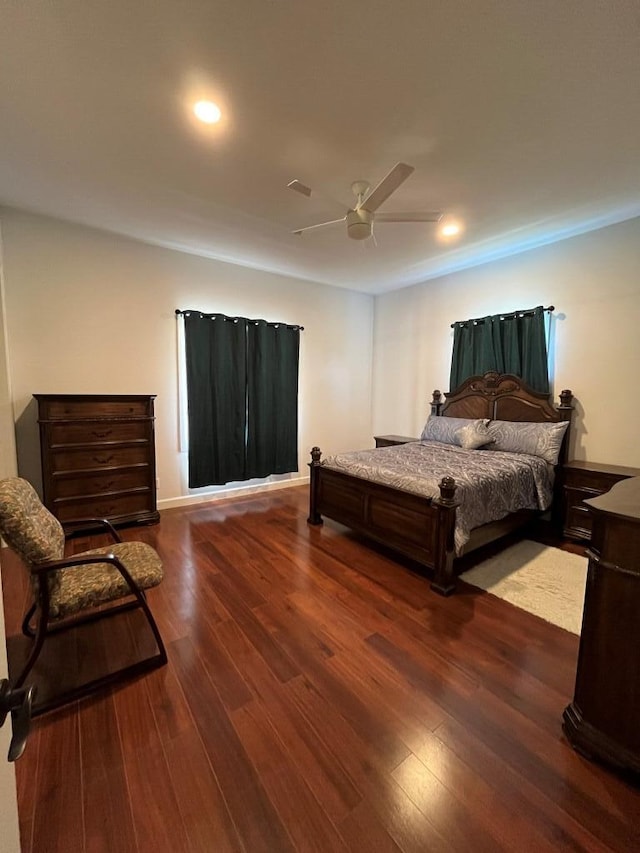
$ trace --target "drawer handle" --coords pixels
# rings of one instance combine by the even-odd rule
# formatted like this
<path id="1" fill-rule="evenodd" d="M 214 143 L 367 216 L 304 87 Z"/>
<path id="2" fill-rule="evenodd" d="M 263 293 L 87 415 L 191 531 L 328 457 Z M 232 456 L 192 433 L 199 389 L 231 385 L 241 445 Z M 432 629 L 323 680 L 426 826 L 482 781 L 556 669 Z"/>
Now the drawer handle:
<path id="1" fill-rule="evenodd" d="M 92 435 L 98 438 L 105 438 L 112 434 L 112 430 L 108 430 L 100 432 L 101 431 L 95 430 L 93 432 L 92 430 Z"/>
<path id="2" fill-rule="evenodd" d="M 111 481 L 104 483 L 98 482 L 94 482 L 94 489 L 97 491 L 107 491 L 115 486 L 115 481 Z"/>
<path id="3" fill-rule="evenodd" d="M 100 464 L 106 464 L 113 460 L 115 456 L 111 455 L 107 457 L 104 457 L 94 456 L 93 459 Z"/>

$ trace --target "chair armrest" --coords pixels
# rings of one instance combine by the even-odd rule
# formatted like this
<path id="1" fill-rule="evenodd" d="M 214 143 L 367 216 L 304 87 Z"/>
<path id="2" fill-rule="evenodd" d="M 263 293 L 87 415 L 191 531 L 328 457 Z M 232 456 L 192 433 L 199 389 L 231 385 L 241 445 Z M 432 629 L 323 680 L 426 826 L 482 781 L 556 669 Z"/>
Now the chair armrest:
<path id="1" fill-rule="evenodd" d="M 95 518 L 86 519 L 70 520 L 63 522 L 63 526 L 66 537 L 75 534 L 93 531 L 97 527 L 103 528 L 110 533 L 115 542 L 122 542 L 121 538 L 111 523 L 107 519 Z"/>
<path id="2" fill-rule="evenodd" d="M 113 553 L 97 554 L 90 555 L 82 554 L 75 555 L 58 560 L 54 560 L 40 563 L 32 564 L 31 569 L 32 573 L 38 575 L 43 575 L 51 571 L 58 569 L 71 568 L 90 564 L 111 563 L 120 573 L 131 590 L 131 594 L 136 596 L 141 601 L 144 597 L 144 593 L 134 580 L 129 572 L 123 564 Z"/>
<path id="3" fill-rule="evenodd" d="M 83 554 L 72 555 L 61 559 L 32 564 L 31 569 L 32 573 L 37 575 L 44 574 L 55 570 L 80 566 L 91 564 L 108 563 L 112 563 L 118 567 L 122 565 L 115 555 L 111 553 L 89 555 Z"/>

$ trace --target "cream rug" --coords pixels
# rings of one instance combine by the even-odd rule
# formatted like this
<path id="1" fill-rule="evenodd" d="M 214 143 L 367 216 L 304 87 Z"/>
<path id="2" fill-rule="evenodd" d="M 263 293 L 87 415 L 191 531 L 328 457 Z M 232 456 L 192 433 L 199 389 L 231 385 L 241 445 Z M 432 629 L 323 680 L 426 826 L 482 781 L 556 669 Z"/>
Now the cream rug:
<path id="1" fill-rule="evenodd" d="M 460 575 L 461 579 L 575 634 L 580 634 L 584 601 L 587 567 L 587 558 L 528 540 L 523 540 Z"/>

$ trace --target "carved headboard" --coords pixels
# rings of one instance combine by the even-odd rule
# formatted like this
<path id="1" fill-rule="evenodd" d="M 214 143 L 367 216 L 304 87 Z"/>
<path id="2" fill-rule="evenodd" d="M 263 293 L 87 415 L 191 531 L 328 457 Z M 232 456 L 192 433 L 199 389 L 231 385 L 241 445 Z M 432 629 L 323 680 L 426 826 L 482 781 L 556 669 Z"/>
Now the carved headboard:
<path id="1" fill-rule="evenodd" d="M 432 413 L 449 417 L 474 418 L 487 418 L 495 420 L 534 422 L 544 422 L 571 421 L 573 409 L 572 401 L 573 397 L 571 390 L 563 390 L 560 395 L 560 405 L 556 408 L 550 400 L 549 395 L 533 390 L 521 379 L 514 375 L 489 372 L 482 376 L 475 376 L 468 379 L 453 392 L 447 393 L 443 402 L 441 392 L 435 390 L 431 406 Z M 565 434 L 560 461 L 565 461 L 570 427 Z"/>
<path id="2" fill-rule="evenodd" d="M 561 403 L 558 408 L 553 406 L 548 395 L 534 390 L 516 375 L 489 372 L 482 376 L 475 376 L 468 379 L 453 392 L 447 393 L 438 413 L 450 417 L 477 418 L 486 418 L 513 421 L 536 422 L 570 420 L 572 409 L 572 391 L 565 390 L 560 394 Z"/>

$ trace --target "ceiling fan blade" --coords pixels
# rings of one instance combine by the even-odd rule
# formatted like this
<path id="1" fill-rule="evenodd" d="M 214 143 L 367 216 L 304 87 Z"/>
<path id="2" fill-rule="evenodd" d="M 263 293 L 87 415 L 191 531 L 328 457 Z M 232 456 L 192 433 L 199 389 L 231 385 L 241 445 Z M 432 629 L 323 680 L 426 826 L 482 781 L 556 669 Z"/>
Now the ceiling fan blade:
<path id="1" fill-rule="evenodd" d="M 397 163 L 391 170 L 365 199 L 358 206 L 358 210 L 361 206 L 372 213 L 405 181 L 414 170 L 414 167 L 403 163 Z"/>
<path id="2" fill-rule="evenodd" d="M 410 212 L 386 213 L 384 212 L 376 214 L 375 219 L 376 222 L 439 222 L 442 218 L 444 214 L 438 211 L 423 211 L 421 212 Z"/>
<path id="3" fill-rule="evenodd" d="M 309 198 L 312 194 L 312 189 L 302 183 L 299 180 L 295 179 L 287 184 L 287 187 Z"/>
<path id="4" fill-rule="evenodd" d="M 346 216 L 339 219 L 329 221 L 309 226 L 299 229 L 294 230 L 292 233 L 296 235 L 301 235 L 305 232 L 327 226 L 346 221 Z"/>
<path id="5" fill-rule="evenodd" d="M 349 209 L 351 205 L 336 199 L 322 191 L 310 188 L 297 179 L 294 179 L 287 184 L 287 187 L 308 198 L 313 197 L 324 202 L 329 203 L 334 206 L 338 206 L 342 210 Z"/>

